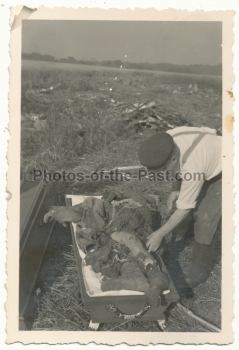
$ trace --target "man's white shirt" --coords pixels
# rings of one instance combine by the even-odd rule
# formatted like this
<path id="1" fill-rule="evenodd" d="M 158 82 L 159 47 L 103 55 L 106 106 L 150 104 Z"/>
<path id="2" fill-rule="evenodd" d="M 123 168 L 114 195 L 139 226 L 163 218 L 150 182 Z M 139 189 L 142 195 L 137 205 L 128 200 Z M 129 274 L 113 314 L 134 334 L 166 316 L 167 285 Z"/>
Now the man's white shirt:
<path id="1" fill-rule="evenodd" d="M 182 181 L 180 193 L 176 204 L 178 209 L 191 209 L 195 208 L 197 202 L 197 198 L 200 192 L 204 182 L 204 180 L 209 180 L 221 173 L 222 169 L 222 137 L 217 135 L 215 129 L 204 127 L 178 127 L 166 132 L 173 137 L 174 141 L 180 150 L 180 172 Z M 182 162 L 186 151 L 190 148 L 200 133 L 206 133 L 206 134 L 195 147 L 189 155 L 184 164 Z M 196 174 L 202 174 L 201 176 Z"/>

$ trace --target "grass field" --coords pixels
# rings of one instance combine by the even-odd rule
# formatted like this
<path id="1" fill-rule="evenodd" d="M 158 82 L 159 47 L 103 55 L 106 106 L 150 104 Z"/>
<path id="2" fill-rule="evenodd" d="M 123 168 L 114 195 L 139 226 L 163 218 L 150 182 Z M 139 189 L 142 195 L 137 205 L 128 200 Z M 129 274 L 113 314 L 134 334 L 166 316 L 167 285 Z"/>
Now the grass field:
<path id="1" fill-rule="evenodd" d="M 130 73 L 134 72 L 138 73 L 139 72 L 144 73 L 144 72 L 155 75 L 160 75 L 160 76 L 164 75 L 169 76 L 188 76 L 189 74 L 182 73 L 168 72 L 148 70 L 141 70 L 124 68 L 123 66 L 118 68 L 112 67 L 87 65 L 77 64 L 73 64 L 58 62 L 37 61 L 33 60 L 22 60 L 22 68 L 25 69 L 43 70 L 45 69 L 54 70 L 75 71 L 73 72 L 86 70 L 89 71 L 103 71 L 101 70 L 112 72 L 126 72 Z M 203 81 L 203 80 L 210 81 L 214 80 L 215 81 L 220 80 L 220 77 L 215 75 L 208 75 L 190 74 L 191 78 L 196 79 Z"/>
<path id="2" fill-rule="evenodd" d="M 216 128 L 221 128 L 221 89 L 222 82 L 220 77 L 173 74 L 82 66 L 69 64 L 29 61 L 23 61 L 22 70 L 21 170 L 26 178 L 32 178 L 34 169 L 52 171 L 83 171 L 87 173 L 97 170 L 138 164 L 137 151 L 141 141 L 158 130 L 166 130 L 165 124 L 130 125 L 125 119 L 125 113 L 115 107 L 122 104 L 125 109 L 143 101 L 153 101 L 162 118 L 174 126 L 174 120 L 182 120 L 182 125 L 205 126 Z M 33 328 L 40 329 L 88 330 L 89 312 L 81 303 L 69 232 L 61 229 L 51 239 L 51 248 L 47 253 L 45 260 L 49 270 L 49 279 L 45 285 L 40 287 L 41 293 L 38 299 L 39 313 Z M 64 204 L 65 193 L 84 194 L 101 194 L 106 187 L 116 186 L 125 190 L 129 187 L 138 192 L 151 193 L 158 192 L 163 203 L 171 189 L 167 183 L 130 182 L 126 183 L 83 183 L 51 182 L 46 185 L 50 195 L 54 195 L 56 204 Z M 185 305 L 190 307 L 198 315 L 220 327 L 220 289 L 221 285 L 220 264 L 220 243 L 219 241 L 215 262 L 215 266 L 209 279 L 202 285 L 195 289 L 194 299 L 184 301 Z M 192 322 L 175 307 L 169 310 L 168 319 L 170 326 L 169 331 L 206 331 L 201 325 Z M 155 322 L 128 322 L 123 325 L 102 325 L 100 330 L 129 331 L 159 331 Z M 187 271 L 190 264 L 192 240 L 189 236 L 183 251 L 179 255 L 179 262 L 183 271 Z M 188 84 L 197 85 L 197 91 L 192 92 Z M 44 122 L 44 127 L 38 126 L 35 117 Z M 175 261 L 166 258 L 168 269 Z M 151 117 L 152 109 L 145 109 L 144 113 Z"/>

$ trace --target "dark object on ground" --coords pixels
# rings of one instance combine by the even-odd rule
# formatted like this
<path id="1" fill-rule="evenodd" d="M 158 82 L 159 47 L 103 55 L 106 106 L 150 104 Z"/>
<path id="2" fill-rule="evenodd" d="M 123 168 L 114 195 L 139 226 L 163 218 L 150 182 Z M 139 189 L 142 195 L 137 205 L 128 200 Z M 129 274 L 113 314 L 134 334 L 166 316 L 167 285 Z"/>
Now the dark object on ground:
<path id="1" fill-rule="evenodd" d="M 20 191 L 20 264 L 19 287 L 19 329 L 22 330 L 31 329 L 35 316 L 37 305 L 34 299 L 37 288 L 36 283 L 40 270 L 45 251 L 46 248 L 53 229 L 53 224 L 46 224 L 42 223 L 42 218 L 47 209 L 52 203 L 43 188 L 43 183 L 30 181 L 22 181 Z M 41 273 L 41 278 L 45 281 L 46 274 Z"/>

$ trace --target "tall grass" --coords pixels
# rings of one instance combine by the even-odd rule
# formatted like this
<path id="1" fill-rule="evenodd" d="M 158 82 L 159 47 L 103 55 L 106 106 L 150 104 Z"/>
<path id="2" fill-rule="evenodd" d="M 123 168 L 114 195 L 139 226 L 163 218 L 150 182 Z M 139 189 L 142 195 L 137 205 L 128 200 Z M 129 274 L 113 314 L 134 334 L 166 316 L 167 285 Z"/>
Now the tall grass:
<path id="1" fill-rule="evenodd" d="M 217 92 L 221 85 L 219 78 L 215 78 L 175 74 L 155 74 L 151 72 L 119 72 L 100 70 L 65 70 L 57 68 L 53 69 L 46 65 L 45 69 L 23 67 L 22 74 L 22 103 L 21 108 L 23 117 L 30 113 L 43 116 L 47 123 L 44 131 L 36 131 L 33 124 L 26 120 L 22 121 L 21 148 L 21 158 L 22 172 L 29 173 L 33 169 L 52 171 L 72 169 L 83 164 L 90 170 L 97 168 L 108 168 L 138 163 L 137 150 L 140 140 L 143 136 L 136 135 L 134 130 L 126 129 L 121 117 L 113 115 L 110 99 L 130 104 L 144 98 L 161 98 L 166 107 L 164 108 L 168 113 L 173 96 L 171 90 L 175 88 L 180 87 L 186 91 L 189 83 L 198 83 L 200 91 L 212 89 Z M 53 86 L 53 91 L 48 94 L 39 93 L 40 89 L 46 89 Z M 137 79 L 137 89 L 133 85 Z M 135 95 L 135 90 L 140 96 Z"/>
<path id="2" fill-rule="evenodd" d="M 120 123 L 116 126 L 115 124 L 108 125 L 108 122 L 104 112 L 105 108 L 101 107 L 102 101 L 99 99 L 93 101 L 89 99 L 78 99 L 73 102 L 70 98 L 75 86 L 80 82 L 79 77 L 74 77 L 68 89 L 62 89 L 62 85 L 66 84 L 65 76 L 65 72 L 61 72 L 60 77 L 54 71 L 49 82 L 49 75 L 38 72 L 31 73 L 27 72 L 23 74 L 22 93 L 22 116 L 30 112 L 39 116 L 43 114 L 46 121 L 46 126 L 44 130 L 34 130 L 34 122 L 22 121 L 21 146 L 21 156 L 22 172 L 28 172 L 33 169 L 52 171 L 61 170 L 68 170 L 77 165 L 82 157 L 88 154 L 90 158 L 97 154 L 98 159 L 106 157 L 113 145 L 115 146 L 119 136 L 125 139 L 123 129 L 119 129 Z M 60 91 L 54 91 L 54 94 L 46 96 L 35 92 L 37 88 L 57 84 L 60 79 L 62 82 Z M 29 94 L 28 87 L 33 87 Z"/>

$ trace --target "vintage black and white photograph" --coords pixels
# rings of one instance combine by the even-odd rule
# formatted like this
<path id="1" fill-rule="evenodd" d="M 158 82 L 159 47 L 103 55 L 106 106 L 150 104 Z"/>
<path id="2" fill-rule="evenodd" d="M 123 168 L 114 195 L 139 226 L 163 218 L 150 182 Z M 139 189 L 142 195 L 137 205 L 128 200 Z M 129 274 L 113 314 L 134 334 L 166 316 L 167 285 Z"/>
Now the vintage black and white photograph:
<path id="1" fill-rule="evenodd" d="M 19 305 L 19 332 L 67 331 L 185 333 L 220 333 L 222 329 L 222 144 L 224 129 L 222 124 L 223 82 L 223 21 L 186 21 L 72 20 L 22 20 L 21 33 L 21 61 L 20 182 Z"/>

